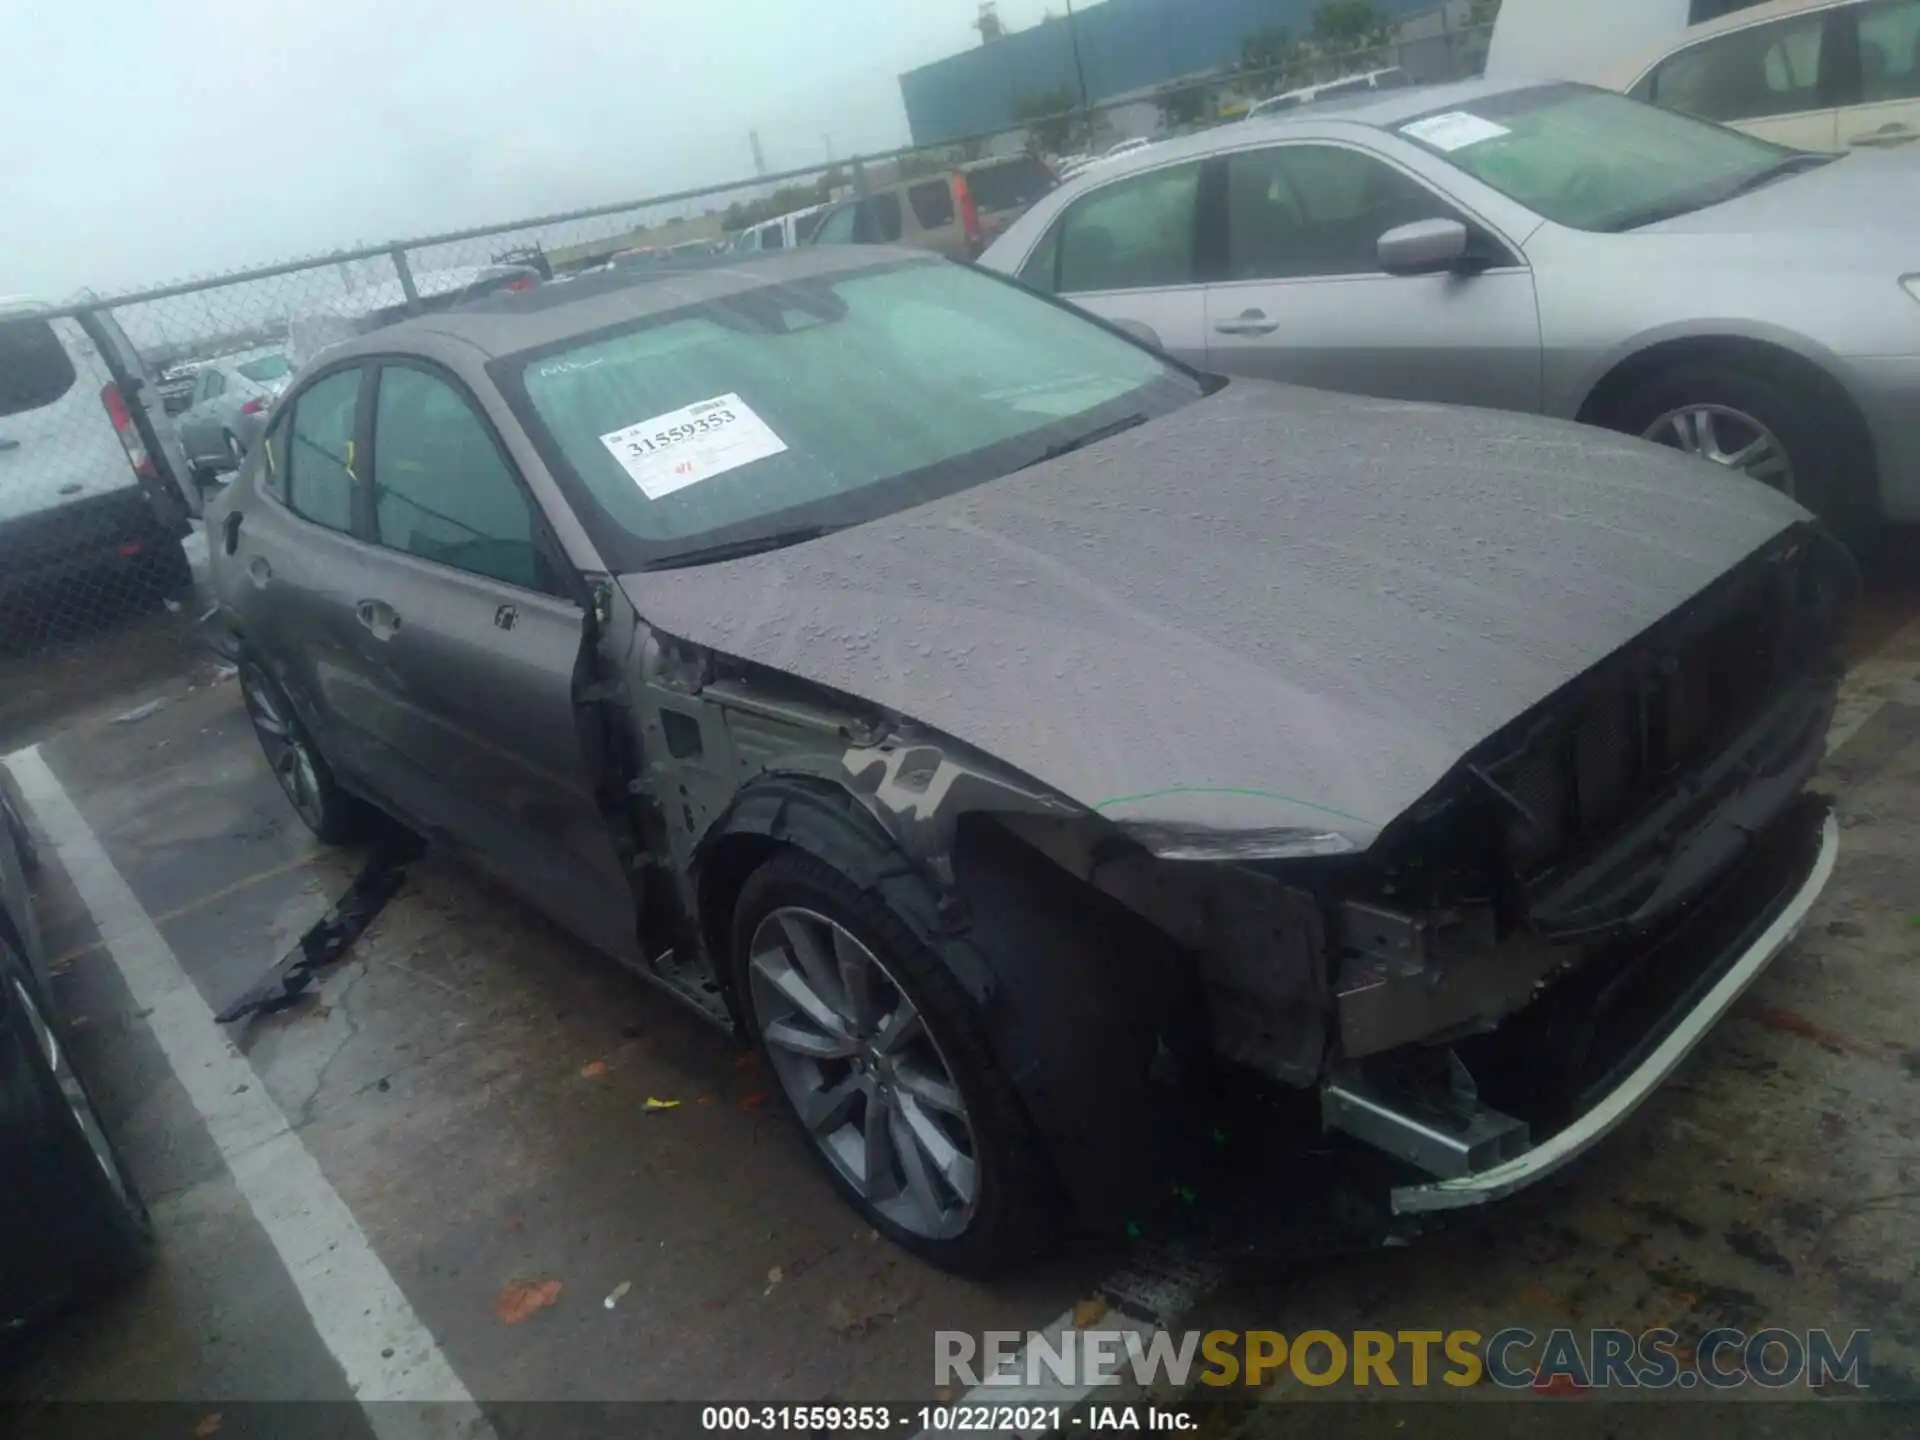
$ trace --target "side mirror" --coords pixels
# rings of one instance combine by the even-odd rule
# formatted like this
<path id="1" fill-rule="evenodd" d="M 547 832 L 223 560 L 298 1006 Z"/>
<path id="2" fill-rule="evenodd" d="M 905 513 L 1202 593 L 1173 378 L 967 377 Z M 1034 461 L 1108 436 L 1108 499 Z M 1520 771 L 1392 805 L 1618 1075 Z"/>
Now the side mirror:
<path id="1" fill-rule="evenodd" d="M 1383 234 L 1378 241 L 1378 259 L 1382 270 L 1391 275 L 1410 276 L 1443 273 L 1459 269 L 1469 257 L 1471 237 L 1467 227 L 1459 221 L 1447 219 L 1430 219 L 1397 227 Z"/>
<path id="2" fill-rule="evenodd" d="M 1159 334 L 1151 327 L 1140 321 L 1129 319 L 1113 319 L 1109 323 L 1147 345 L 1157 350 L 1165 350 Z"/>

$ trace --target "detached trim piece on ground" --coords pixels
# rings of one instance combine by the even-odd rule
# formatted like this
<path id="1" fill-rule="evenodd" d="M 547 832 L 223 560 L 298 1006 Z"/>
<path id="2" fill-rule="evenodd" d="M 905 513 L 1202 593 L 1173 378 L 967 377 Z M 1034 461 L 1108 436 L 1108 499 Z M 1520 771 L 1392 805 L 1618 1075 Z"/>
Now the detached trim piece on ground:
<path id="1" fill-rule="evenodd" d="M 408 868 L 424 851 L 424 842 L 414 835 L 403 833 L 381 840 L 345 893 L 301 938 L 276 967 L 216 1015 L 217 1023 L 230 1024 L 255 1015 L 286 1009 L 298 1000 L 324 967 L 337 963 L 401 888 Z"/>

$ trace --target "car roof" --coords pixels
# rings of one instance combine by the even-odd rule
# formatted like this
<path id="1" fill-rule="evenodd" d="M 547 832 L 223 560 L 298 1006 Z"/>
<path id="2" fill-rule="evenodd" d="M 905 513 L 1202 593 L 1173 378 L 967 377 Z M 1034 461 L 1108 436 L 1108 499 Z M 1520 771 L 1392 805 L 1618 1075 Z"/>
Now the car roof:
<path id="1" fill-rule="evenodd" d="M 1323 134 L 1342 124 L 1385 131 L 1420 116 L 1494 96 L 1571 82 L 1518 79 L 1502 81 L 1478 79 L 1379 91 L 1367 90 L 1310 102 L 1269 114 L 1249 114 L 1244 120 L 1157 142 L 1149 147 L 1101 163 L 1096 167 L 1075 174 L 1062 184 L 1059 194 L 1094 180 L 1103 185 L 1119 177 L 1189 158 L 1202 158 L 1221 151 L 1242 148 L 1261 135 L 1283 138 L 1292 130 Z"/>
<path id="2" fill-rule="evenodd" d="M 493 359 L 754 289 L 812 277 L 865 270 L 906 261 L 936 265 L 950 263 L 931 253 L 895 246 L 855 246 L 808 246 L 749 255 L 732 254 L 663 263 L 643 271 L 590 274 L 563 286 L 538 286 L 521 292 L 505 292 L 436 313 L 402 321 L 328 349 L 329 361 L 370 354 L 404 353 L 418 345 L 437 350 L 440 337 L 451 337 Z"/>
<path id="3" fill-rule="evenodd" d="M 1674 32 L 1658 44 L 1639 51 L 1630 62 L 1622 62 L 1601 71 L 1598 83 L 1623 91 L 1633 85 L 1647 70 L 1667 56 L 1702 40 L 1776 20 L 1851 3 L 1859 0 L 1768 0 L 1761 4 L 1732 11 L 1715 19 Z"/>

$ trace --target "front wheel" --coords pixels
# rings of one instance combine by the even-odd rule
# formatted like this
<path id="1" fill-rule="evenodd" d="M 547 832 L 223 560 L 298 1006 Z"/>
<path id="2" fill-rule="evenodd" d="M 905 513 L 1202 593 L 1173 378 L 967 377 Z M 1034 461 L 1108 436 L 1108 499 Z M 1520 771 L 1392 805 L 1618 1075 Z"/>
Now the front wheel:
<path id="1" fill-rule="evenodd" d="M 1034 1251 L 1051 1229 L 1046 1160 L 1025 1109 L 993 1058 L 978 1009 L 951 975 L 885 902 L 807 853 L 785 850 L 756 871 L 740 893 L 732 928 L 734 977 L 742 1013 L 810 1146 L 840 1190 L 875 1229 L 939 1267 L 972 1276 L 990 1273 Z"/>
<path id="2" fill-rule="evenodd" d="M 44 1196 L 46 1220 L 53 1232 L 33 1238 L 78 1289 L 91 1289 L 121 1280 L 143 1268 L 152 1254 L 152 1229 L 149 1214 L 73 1066 L 64 1040 L 27 969 L 0 943 L 0 1012 L 16 1031 L 33 1072 L 39 1103 L 46 1122 L 47 1142 L 31 1175 L 14 1178 Z"/>
<path id="3" fill-rule="evenodd" d="M 299 817 L 322 842 L 341 846 L 366 837 L 371 828 L 372 812 L 364 803 L 341 789 L 283 692 L 256 659 L 243 658 L 239 678 L 247 713 L 273 774 Z"/>
<path id="4" fill-rule="evenodd" d="M 1857 533 L 1873 512 L 1866 461 L 1852 452 L 1833 416 L 1822 415 L 1816 398 L 1805 387 L 1771 371 L 1702 363 L 1678 365 L 1654 376 L 1625 398 L 1612 417 L 1613 427 L 1740 472 L 1793 498 L 1841 533 Z"/>

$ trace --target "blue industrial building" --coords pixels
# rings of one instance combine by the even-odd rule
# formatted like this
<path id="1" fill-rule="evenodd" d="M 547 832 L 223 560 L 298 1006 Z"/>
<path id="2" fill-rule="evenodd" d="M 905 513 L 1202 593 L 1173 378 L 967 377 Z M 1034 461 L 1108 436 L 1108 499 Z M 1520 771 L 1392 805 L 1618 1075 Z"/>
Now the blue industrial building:
<path id="1" fill-rule="evenodd" d="M 1310 34 L 1313 13 L 1324 0 L 1107 0 L 1075 10 L 1073 21 L 1089 99 L 1096 101 L 1134 92 L 1180 76 L 1221 68 L 1238 61 L 1243 38 L 1284 26 L 1299 40 Z M 1078 89 L 1072 32 L 1065 18 L 1054 17 L 1032 28 L 1016 31 L 899 76 L 914 143 L 934 144 L 1012 126 L 1016 101 L 1029 94 Z M 1438 0 L 1371 0 L 1376 11 L 1390 21 L 1434 7 Z"/>

